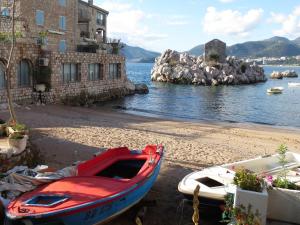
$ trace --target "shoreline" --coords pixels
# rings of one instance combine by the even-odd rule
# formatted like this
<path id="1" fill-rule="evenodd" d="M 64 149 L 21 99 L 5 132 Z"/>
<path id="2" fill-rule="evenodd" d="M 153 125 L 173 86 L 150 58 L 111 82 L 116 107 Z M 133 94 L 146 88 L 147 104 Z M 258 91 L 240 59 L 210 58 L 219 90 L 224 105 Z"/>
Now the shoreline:
<path id="1" fill-rule="evenodd" d="M 256 122 L 243 122 L 231 121 L 211 120 L 191 119 L 187 118 L 171 117 L 160 115 L 153 114 L 149 113 L 141 113 L 125 109 L 111 109 L 108 107 L 104 106 L 100 106 L 100 110 L 102 108 L 108 111 L 111 110 L 116 113 L 126 114 L 128 115 L 137 116 L 143 118 L 153 118 L 163 120 L 167 120 L 177 122 L 182 122 L 197 123 L 200 125 L 209 125 L 224 126 L 224 125 L 238 128 L 257 129 L 257 128 L 262 129 L 275 129 L 279 131 L 297 132 L 300 133 L 300 127 L 287 126 L 272 124 L 267 124 Z"/>

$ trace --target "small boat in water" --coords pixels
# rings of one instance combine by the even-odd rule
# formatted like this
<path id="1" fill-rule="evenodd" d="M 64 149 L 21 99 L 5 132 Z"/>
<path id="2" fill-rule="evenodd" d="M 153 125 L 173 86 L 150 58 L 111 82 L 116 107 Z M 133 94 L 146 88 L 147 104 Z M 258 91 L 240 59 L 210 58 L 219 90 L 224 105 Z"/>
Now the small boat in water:
<path id="1" fill-rule="evenodd" d="M 267 93 L 270 94 L 281 94 L 283 92 L 284 88 L 282 87 L 272 87 L 274 88 L 267 89 Z"/>
<path id="2" fill-rule="evenodd" d="M 300 87 L 300 83 L 288 83 L 288 86 L 291 87 Z"/>
<path id="3" fill-rule="evenodd" d="M 133 150 L 131 151 L 127 148 L 121 148 L 111 149 L 92 159 L 78 165 L 77 170 L 78 175 L 74 177 L 65 178 L 49 184 L 44 185 L 31 192 L 26 193 L 10 203 L 6 210 L 7 224 L 14 225 L 40 225 L 44 224 L 69 225 L 90 225 L 99 224 L 108 220 L 120 214 L 140 201 L 148 192 L 152 187 L 159 173 L 164 150 L 162 146 L 152 146 L 148 145 L 144 150 Z"/>

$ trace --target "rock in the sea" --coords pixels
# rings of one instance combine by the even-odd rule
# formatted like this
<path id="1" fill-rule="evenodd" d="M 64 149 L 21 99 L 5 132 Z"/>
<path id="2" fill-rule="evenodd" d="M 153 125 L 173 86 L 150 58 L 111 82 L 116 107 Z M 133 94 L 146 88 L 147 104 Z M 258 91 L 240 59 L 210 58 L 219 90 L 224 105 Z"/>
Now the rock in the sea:
<path id="1" fill-rule="evenodd" d="M 126 89 L 128 90 L 128 94 L 132 95 L 135 94 L 135 85 L 132 81 L 128 80 L 127 80 L 125 84 Z"/>
<path id="2" fill-rule="evenodd" d="M 147 85 L 146 84 L 142 84 L 143 83 L 139 84 L 135 84 L 135 92 L 138 94 L 147 94 L 149 93 L 149 89 Z"/>
<path id="3" fill-rule="evenodd" d="M 156 58 L 154 67 L 151 73 L 151 78 L 153 81 L 174 83 L 181 84 L 210 85 L 214 86 L 221 85 L 248 84 L 250 83 L 263 82 L 267 80 L 262 67 L 239 60 L 234 57 L 228 56 L 225 63 L 216 63 L 206 62 L 202 56 L 195 57 L 186 53 L 181 53 L 167 49 L 160 57 Z"/>
<path id="4" fill-rule="evenodd" d="M 289 70 L 282 72 L 283 77 L 293 78 L 297 78 L 298 76 L 298 74 L 293 70 Z"/>
<path id="5" fill-rule="evenodd" d="M 271 75 L 269 76 L 273 79 L 283 79 L 284 77 L 291 78 L 297 78 L 298 76 L 298 74 L 293 70 L 286 70 L 288 71 L 279 72 L 277 71 L 273 71 Z"/>
<path id="6" fill-rule="evenodd" d="M 283 79 L 283 77 L 282 73 L 281 73 L 277 71 L 273 71 L 271 75 L 270 76 L 271 79 Z"/>

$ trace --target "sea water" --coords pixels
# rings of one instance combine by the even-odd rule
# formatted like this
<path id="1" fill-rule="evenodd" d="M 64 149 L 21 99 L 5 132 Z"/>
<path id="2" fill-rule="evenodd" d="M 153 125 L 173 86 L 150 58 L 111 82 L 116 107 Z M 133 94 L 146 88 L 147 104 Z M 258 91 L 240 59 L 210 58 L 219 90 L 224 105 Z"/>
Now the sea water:
<path id="1" fill-rule="evenodd" d="M 286 78 L 282 80 L 276 80 L 268 79 L 268 82 L 248 85 L 224 86 L 212 87 L 188 85 L 179 85 L 155 82 L 151 82 L 151 71 L 153 64 L 129 63 L 126 65 L 127 75 L 134 83 L 146 83 L 149 87 L 150 92 L 146 95 L 136 95 L 124 98 L 126 99 L 111 102 L 112 106 L 121 106 L 126 112 L 131 113 L 150 116 L 188 120 L 231 122 L 242 123 L 255 123 L 281 126 L 300 127 L 300 87 L 288 88 L 288 82 L 300 82 L 300 78 Z M 264 66 L 265 72 L 268 78 L 273 71 L 295 70 L 300 76 L 300 67 L 284 67 Z M 267 89 L 276 86 L 284 87 L 283 93 L 278 95 L 267 95 Z"/>

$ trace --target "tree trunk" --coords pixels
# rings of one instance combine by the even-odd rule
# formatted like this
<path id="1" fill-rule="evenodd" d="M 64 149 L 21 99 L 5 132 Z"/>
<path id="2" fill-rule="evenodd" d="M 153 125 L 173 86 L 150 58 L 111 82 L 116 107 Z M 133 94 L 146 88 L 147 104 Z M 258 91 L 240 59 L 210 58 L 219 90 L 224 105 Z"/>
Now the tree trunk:
<path id="1" fill-rule="evenodd" d="M 15 123 L 17 123 L 16 115 L 14 110 L 11 93 L 11 76 L 10 78 L 11 70 L 11 63 L 14 52 L 16 42 L 15 37 L 15 0 L 13 0 L 12 4 L 12 28 L 11 32 L 12 36 L 12 43 L 8 60 L 7 62 L 5 74 L 6 80 L 7 99 L 10 115 L 10 122 Z"/>

